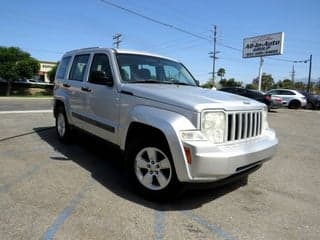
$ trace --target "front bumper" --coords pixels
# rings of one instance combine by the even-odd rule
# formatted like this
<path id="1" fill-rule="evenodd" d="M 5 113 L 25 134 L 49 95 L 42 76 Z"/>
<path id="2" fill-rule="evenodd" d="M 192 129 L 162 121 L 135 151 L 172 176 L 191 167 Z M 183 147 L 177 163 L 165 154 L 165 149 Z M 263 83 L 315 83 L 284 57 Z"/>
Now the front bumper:
<path id="1" fill-rule="evenodd" d="M 189 178 L 185 182 L 213 182 L 247 170 L 261 164 L 272 157 L 276 153 L 278 141 L 274 132 L 272 129 L 267 129 L 262 136 L 241 142 L 233 143 L 222 145 L 213 145 L 209 142 L 205 141 L 184 142 L 183 146 L 190 149 L 192 162 L 191 164 L 187 164 Z"/>

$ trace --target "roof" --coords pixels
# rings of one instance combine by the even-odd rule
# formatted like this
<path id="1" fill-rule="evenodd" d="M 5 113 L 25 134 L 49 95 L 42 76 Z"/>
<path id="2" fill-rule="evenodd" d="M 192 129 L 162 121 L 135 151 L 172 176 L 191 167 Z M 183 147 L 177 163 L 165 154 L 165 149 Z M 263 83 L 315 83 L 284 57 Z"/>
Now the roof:
<path id="1" fill-rule="evenodd" d="M 101 51 L 111 51 L 115 53 L 126 54 L 132 54 L 149 56 L 161 58 L 177 62 L 177 60 L 164 56 L 156 54 L 140 51 L 134 50 L 122 49 L 106 48 L 94 47 L 90 47 L 88 48 L 84 48 L 72 50 L 65 53 L 64 55 L 68 55 L 83 51 L 89 52 L 92 51 L 100 50 Z"/>

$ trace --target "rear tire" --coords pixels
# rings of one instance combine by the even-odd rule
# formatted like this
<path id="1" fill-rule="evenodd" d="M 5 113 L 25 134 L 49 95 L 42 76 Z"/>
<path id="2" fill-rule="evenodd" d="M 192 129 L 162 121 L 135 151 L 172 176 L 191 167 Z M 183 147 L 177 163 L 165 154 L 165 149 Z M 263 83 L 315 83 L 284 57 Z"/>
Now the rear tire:
<path id="1" fill-rule="evenodd" d="M 292 109 L 297 109 L 301 107 L 301 103 L 297 100 L 292 100 L 289 104 L 289 108 Z"/>
<path id="2" fill-rule="evenodd" d="M 65 111 L 64 107 L 60 107 L 62 106 L 58 107 L 56 115 L 56 130 L 59 140 L 63 142 L 69 142 L 71 138 L 71 128 L 68 122 Z"/>
<path id="3" fill-rule="evenodd" d="M 137 191 L 145 198 L 157 201 L 169 200 L 178 196 L 184 189 L 182 185 L 177 178 L 174 166 L 169 148 L 166 142 L 160 139 L 156 141 L 148 139 L 139 139 L 132 143 L 131 143 L 126 154 L 127 168 L 129 179 L 136 191 Z"/>

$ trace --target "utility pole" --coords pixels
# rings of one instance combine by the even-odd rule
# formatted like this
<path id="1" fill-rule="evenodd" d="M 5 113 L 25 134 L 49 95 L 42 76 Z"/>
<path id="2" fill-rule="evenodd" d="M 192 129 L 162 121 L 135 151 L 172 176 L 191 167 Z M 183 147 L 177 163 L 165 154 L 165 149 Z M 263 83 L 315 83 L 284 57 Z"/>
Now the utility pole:
<path id="1" fill-rule="evenodd" d="M 258 90 L 261 91 L 262 76 L 262 68 L 264 60 L 263 57 L 260 57 L 259 71 L 258 84 Z"/>
<path id="2" fill-rule="evenodd" d="M 294 84 L 295 78 L 295 74 L 294 63 L 292 66 L 292 71 L 290 72 L 291 74 L 291 80 Z"/>
<path id="3" fill-rule="evenodd" d="M 312 60 L 312 55 L 311 53 L 309 60 L 309 74 L 308 78 L 307 93 L 311 92 L 310 91 L 311 77 Z"/>
<path id="4" fill-rule="evenodd" d="M 213 52 L 209 52 L 211 58 L 213 58 L 213 65 L 212 78 L 212 82 L 213 86 L 215 82 L 215 63 L 216 59 L 218 59 L 216 56 L 216 54 L 220 52 L 216 51 L 216 47 L 217 35 L 217 27 L 218 26 L 214 25 L 214 39 L 213 44 L 214 42 L 213 48 Z"/>
<path id="5" fill-rule="evenodd" d="M 114 39 L 113 45 L 117 46 L 115 47 L 118 48 L 120 47 L 120 43 L 123 41 L 120 39 L 122 36 L 122 34 L 118 33 L 117 34 L 113 36 L 113 41 Z"/>

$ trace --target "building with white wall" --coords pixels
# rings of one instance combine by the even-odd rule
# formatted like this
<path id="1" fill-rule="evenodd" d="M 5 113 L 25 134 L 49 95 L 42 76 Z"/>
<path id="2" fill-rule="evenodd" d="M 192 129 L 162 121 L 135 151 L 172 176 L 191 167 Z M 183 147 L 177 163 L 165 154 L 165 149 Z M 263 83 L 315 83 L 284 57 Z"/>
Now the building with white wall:
<path id="1" fill-rule="evenodd" d="M 48 76 L 48 72 L 51 70 L 53 70 L 51 69 L 57 65 L 57 63 L 56 62 L 46 61 L 39 61 L 40 65 L 40 70 L 38 76 L 39 74 L 39 79 L 45 82 L 50 82 L 50 80 Z"/>

